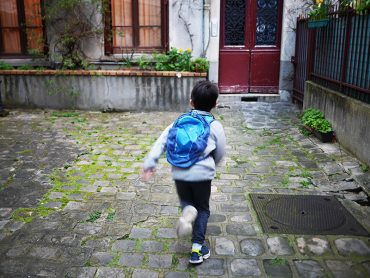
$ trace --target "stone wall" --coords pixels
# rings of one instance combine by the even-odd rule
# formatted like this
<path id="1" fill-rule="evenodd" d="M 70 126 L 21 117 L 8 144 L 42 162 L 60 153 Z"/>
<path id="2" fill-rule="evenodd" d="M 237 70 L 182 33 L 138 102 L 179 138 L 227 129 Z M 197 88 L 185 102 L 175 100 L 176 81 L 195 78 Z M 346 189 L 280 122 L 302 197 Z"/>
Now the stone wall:
<path id="1" fill-rule="evenodd" d="M 206 74 L 194 73 L 156 72 L 124 71 L 60 71 L 47 70 L 43 71 L 4 71 L 0 72 L 1 88 L 1 96 L 5 107 L 26 107 L 60 109 L 105 110 L 130 111 L 184 111 L 188 109 L 191 90 L 196 82 L 205 78 Z"/>
<path id="2" fill-rule="evenodd" d="M 332 124 L 338 140 L 343 146 L 357 156 L 357 157 L 368 165 L 370 165 L 370 127 L 369 123 L 370 119 L 370 105 L 350 98 L 309 81 L 307 81 L 305 85 L 304 100 L 304 109 L 311 107 L 321 110 L 325 116 Z"/>

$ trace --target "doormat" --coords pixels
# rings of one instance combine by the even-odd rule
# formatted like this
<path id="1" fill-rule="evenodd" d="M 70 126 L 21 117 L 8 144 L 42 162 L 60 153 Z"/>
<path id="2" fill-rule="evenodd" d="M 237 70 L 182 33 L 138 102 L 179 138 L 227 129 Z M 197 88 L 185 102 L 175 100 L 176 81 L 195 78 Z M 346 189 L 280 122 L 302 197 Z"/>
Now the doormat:
<path id="1" fill-rule="evenodd" d="M 313 235 L 350 235 L 367 236 L 370 234 L 360 224 L 345 208 L 335 197 L 331 196 L 286 195 L 274 194 L 259 194 L 255 193 L 250 195 L 254 207 L 263 230 L 266 233 L 302 234 Z"/>

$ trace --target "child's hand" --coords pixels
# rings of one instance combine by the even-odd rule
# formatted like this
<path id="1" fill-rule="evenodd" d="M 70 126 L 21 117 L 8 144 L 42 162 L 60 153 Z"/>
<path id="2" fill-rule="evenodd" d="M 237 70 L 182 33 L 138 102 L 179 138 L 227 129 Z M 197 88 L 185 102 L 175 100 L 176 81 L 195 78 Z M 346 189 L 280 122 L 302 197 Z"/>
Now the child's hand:
<path id="1" fill-rule="evenodd" d="M 154 168 L 150 168 L 150 169 L 143 170 L 141 177 L 144 182 L 147 182 L 151 177 L 154 173 L 155 172 Z"/>

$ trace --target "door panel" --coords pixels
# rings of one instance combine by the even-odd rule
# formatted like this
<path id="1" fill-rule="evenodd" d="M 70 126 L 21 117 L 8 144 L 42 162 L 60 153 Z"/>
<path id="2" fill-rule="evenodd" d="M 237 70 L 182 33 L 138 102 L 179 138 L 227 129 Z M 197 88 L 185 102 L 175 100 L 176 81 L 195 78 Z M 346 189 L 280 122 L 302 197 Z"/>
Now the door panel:
<path id="1" fill-rule="evenodd" d="M 221 0 L 221 28 L 219 70 L 219 85 L 221 93 L 233 93 L 264 92 L 264 93 L 277 92 L 279 83 L 280 51 L 281 17 L 283 0 Z"/>
<path id="2" fill-rule="evenodd" d="M 280 55 L 280 51 L 275 51 L 268 50 L 266 51 L 255 49 L 251 57 L 250 85 L 250 92 L 259 92 L 272 93 L 276 92 L 279 81 Z"/>
<path id="3" fill-rule="evenodd" d="M 220 80 L 222 80 L 219 85 L 221 92 L 234 93 L 248 90 L 249 82 L 249 75 L 248 77 L 249 69 L 250 55 L 250 51 L 246 50 L 224 50 L 220 55 L 220 64 L 224 65 L 220 73 Z"/>

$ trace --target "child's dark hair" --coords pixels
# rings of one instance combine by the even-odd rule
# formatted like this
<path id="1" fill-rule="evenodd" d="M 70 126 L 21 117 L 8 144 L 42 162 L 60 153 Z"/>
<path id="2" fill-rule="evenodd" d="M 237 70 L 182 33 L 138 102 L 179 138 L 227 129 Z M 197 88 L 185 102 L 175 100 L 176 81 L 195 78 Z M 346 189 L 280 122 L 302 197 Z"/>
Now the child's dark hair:
<path id="1" fill-rule="evenodd" d="M 219 91 L 217 86 L 207 80 L 203 80 L 196 83 L 191 93 L 191 99 L 193 103 L 193 105 L 195 109 L 209 112 L 214 107 L 215 107 L 217 99 L 219 95 Z"/>

